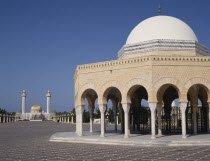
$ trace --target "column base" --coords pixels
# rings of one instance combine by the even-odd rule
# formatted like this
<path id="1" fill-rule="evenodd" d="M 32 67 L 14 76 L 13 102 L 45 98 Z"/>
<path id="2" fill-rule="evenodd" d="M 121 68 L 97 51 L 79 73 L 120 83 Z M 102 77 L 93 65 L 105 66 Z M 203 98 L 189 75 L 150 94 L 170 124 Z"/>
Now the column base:
<path id="1" fill-rule="evenodd" d="M 100 135 L 101 138 L 102 136 L 102 138 L 106 136 L 104 135 Z"/>
<path id="2" fill-rule="evenodd" d="M 157 135 L 160 137 L 162 137 L 164 135 L 161 133 Z"/>
<path id="3" fill-rule="evenodd" d="M 77 133 L 78 136 L 83 136 L 83 134 L 81 134 Z"/>
<path id="4" fill-rule="evenodd" d="M 130 137 L 128 136 L 124 136 L 125 139 L 128 139 Z"/>
<path id="5" fill-rule="evenodd" d="M 151 139 L 156 139 L 156 136 L 151 136 Z"/>
<path id="6" fill-rule="evenodd" d="M 182 136 L 183 139 L 186 139 L 188 137 L 186 136 Z"/>

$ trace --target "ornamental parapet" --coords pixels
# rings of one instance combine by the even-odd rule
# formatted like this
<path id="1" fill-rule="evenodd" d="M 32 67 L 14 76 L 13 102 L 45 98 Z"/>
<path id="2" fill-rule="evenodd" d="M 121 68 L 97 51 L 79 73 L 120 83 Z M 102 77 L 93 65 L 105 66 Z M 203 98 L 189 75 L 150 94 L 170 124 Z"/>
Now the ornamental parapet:
<path id="1" fill-rule="evenodd" d="M 116 66 L 121 65 L 137 63 L 152 61 L 169 61 L 186 62 L 210 62 L 210 56 L 187 56 L 189 57 L 183 56 L 148 56 L 146 57 L 142 57 L 127 59 L 116 60 L 103 62 L 89 64 L 81 65 L 77 66 L 77 68 L 75 74 L 80 70 L 93 69 L 108 67 Z"/>

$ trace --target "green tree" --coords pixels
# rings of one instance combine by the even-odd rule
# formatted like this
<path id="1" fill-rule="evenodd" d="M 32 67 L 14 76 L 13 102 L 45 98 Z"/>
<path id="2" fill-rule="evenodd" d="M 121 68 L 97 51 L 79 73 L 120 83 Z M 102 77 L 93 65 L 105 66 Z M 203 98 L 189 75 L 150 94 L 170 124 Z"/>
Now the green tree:
<path id="1" fill-rule="evenodd" d="M 114 113 L 112 108 L 109 108 L 107 112 L 108 114 L 109 121 L 110 123 L 114 123 Z"/>
<path id="2" fill-rule="evenodd" d="M 8 112 L 4 109 L 0 108 L 0 113 L 3 114 L 7 114 Z"/>
<path id="3" fill-rule="evenodd" d="M 89 111 L 84 110 L 83 115 L 83 122 L 86 123 L 90 122 L 90 116 Z"/>
<path id="4" fill-rule="evenodd" d="M 94 112 L 94 116 L 93 117 L 97 119 L 101 118 L 101 116 L 99 108 L 97 107 L 95 111 L 97 112 Z"/>

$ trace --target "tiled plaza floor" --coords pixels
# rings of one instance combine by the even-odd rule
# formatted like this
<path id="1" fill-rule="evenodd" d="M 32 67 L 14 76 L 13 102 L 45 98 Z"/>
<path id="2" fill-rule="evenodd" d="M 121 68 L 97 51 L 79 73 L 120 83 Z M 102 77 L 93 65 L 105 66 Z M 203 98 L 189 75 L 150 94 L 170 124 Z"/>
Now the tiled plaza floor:
<path id="1" fill-rule="evenodd" d="M 16 122 L 14 123 L 5 123 L 0 124 L 0 161 L 32 161 L 54 161 L 81 160 L 121 160 L 119 161 L 128 160 L 158 160 L 162 161 L 179 160 L 183 161 L 184 160 L 210 160 L 210 146 L 176 147 L 140 147 L 122 146 L 104 145 L 82 144 L 70 143 L 66 143 L 48 142 L 51 135 L 57 132 L 75 131 L 75 125 L 69 124 L 50 122 Z M 100 129 L 100 125 L 95 125 L 94 128 L 95 130 Z M 84 125 L 84 129 L 88 130 L 88 125 Z"/>

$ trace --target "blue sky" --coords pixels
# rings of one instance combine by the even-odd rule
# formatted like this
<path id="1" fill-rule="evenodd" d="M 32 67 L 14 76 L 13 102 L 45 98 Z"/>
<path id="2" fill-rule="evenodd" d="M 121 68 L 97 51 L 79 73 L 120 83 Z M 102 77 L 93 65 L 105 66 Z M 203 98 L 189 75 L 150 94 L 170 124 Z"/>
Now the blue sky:
<path id="1" fill-rule="evenodd" d="M 38 104 L 42 106 L 45 111 L 46 107 L 46 93 L 49 88 L 52 94 L 52 101 L 51 108 L 57 111 L 70 111 L 74 106 L 74 81 L 73 79 L 74 71 L 77 65 L 117 59 L 117 53 L 124 44 L 131 30 L 140 22 L 147 18 L 157 15 L 157 5 L 160 0 L 17 0 L 1 0 L 0 3 L 0 97 L 0 108 L 4 108 L 8 111 L 16 111 L 21 109 L 21 93 L 24 88 L 27 92 L 27 112 L 33 104 Z M 187 23 L 195 32 L 200 42 L 208 47 L 210 46 L 210 1 L 206 0 L 162 0 L 162 14 L 176 17 Z"/>

